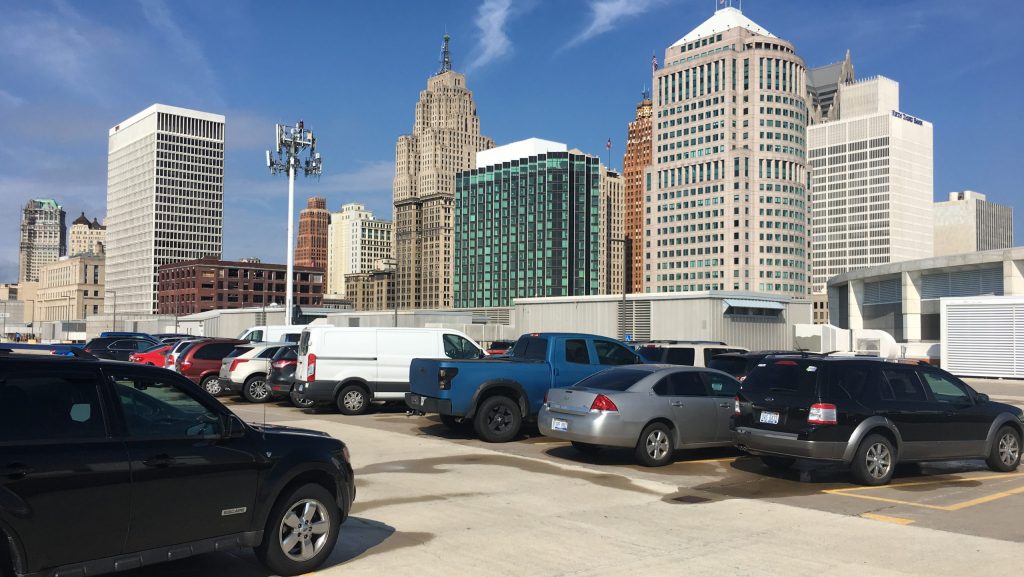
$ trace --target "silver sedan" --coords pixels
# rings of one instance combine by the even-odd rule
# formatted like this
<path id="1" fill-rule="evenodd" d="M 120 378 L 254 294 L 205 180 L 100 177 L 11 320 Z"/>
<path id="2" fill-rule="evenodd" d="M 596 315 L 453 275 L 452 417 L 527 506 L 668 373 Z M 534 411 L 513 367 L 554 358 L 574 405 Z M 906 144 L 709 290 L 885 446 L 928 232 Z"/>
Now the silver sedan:
<path id="1" fill-rule="evenodd" d="M 675 449 L 727 446 L 733 445 L 733 435 L 728 426 L 734 410 L 734 399 L 741 384 L 728 374 L 716 370 L 673 365 L 628 365 L 614 368 L 594 374 L 570 387 L 550 389 L 539 415 L 539 428 L 543 435 L 571 441 L 574 447 L 584 453 L 595 452 L 600 446 L 633 447 L 638 463 L 648 466 L 661 466 L 672 462 Z"/>

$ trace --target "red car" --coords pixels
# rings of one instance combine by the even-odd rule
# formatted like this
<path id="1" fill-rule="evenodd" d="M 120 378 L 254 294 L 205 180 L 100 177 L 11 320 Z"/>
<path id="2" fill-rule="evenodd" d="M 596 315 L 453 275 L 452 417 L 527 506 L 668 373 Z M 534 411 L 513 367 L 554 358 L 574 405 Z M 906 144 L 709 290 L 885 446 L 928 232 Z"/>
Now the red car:
<path id="1" fill-rule="evenodd" d="M 210 339 L 197 342 L 181 353 L 175 361 L 174 370 L 203 388 L 212 395 L 216 396 L 224 392 L 218 380 L 221 362 L 237 345 L 248 344 L 248 341 L 233 339 Z"/>
<path id="2" fill-rule="evenodd" d="M 165 358 L 171 347 L 170 345 L 157 345 L 140 352 L 130 354 L 128 358 L 129 362 L 163 367 L 165 363 Z"/>

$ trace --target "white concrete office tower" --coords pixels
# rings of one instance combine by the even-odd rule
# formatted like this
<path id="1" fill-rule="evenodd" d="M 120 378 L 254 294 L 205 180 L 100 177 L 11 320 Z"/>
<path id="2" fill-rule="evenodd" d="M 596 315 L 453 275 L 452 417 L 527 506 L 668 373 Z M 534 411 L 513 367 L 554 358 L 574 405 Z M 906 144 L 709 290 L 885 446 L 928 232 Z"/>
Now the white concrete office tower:
<path id="1" fill-rule="evenodd" d="M 340 211 L 331 214 L 328 235 L 328 246 L 327 294 L 347 297 L 345 275 L 367 273 L 373 270 L 375 262 L 393 258 L 392 222 L 376 218 L 363 204 L 349 203 L 341 206 Z"/>
<path id="2" fill-rule="evenodd" d="M 859 268 L 933 256 L 933 124 L 899 111 L 899 83 L 884 77 L 874 77 L 839 86 L 837 98 L 842 102 L 839 118 L 811 126 L 808 131 L 808 161 L 811 174 L 811 260 L 813 293 L 825 292 L 828 278 Z"/>
<path id="3" fill-rule="evenodd" d="M 734 8 L 727 6 L 665 50 L 665 66 L 654 74 L 653 161 L 645 176 L 645 292 L 683 292 L 717 290 L 754 291 L 800 298 L 808 295 L 806 209 L 805 141 L 808 118 L 805 66 L 792 44 L 769 33 Z"/>
<path id="4" fill-rule="evenodd" d="M 958 254 L 1013 247 L 1013 211 L 1012 207 L 989 202 L 983 193 L 967 190 L 959 192 L 950 192 L 948 201 L 935 203 L 934 212 L 935 256 Z"/>
<path id="5" fill-rule="evenodd" d="M 115 300 L 117 314 L 151 314 L 156 310 L 157 268 L 164 264 L 212 256 L 220 259 L 222 255 L 224 138 L 225 118 L 221 115 L 156 104 L 109 129 L 108 149 L 107 233 L 104 313 L 113 314 Z"/>

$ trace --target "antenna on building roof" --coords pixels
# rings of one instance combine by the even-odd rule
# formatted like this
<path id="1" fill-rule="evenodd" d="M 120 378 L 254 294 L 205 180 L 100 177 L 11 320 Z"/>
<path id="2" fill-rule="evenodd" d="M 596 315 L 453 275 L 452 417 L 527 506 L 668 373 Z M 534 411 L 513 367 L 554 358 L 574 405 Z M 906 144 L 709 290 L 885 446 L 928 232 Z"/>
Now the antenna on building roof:
<path id="1" fill-rule="evenodd" d="M 449 45 L 450 37 L 446 32 L 443 37 L 443 43 L 440 61 L 441 67 L 438 73 L 439 75 L 452 70 Z"/>

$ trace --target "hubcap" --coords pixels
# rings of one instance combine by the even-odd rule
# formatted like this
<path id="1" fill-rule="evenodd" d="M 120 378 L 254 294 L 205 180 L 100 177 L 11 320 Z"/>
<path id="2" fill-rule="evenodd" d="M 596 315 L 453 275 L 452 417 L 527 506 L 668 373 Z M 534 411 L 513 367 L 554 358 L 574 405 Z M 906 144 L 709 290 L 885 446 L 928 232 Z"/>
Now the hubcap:
<path id="1" fill-rule="evenodd" d="M 655 430 L 650 433 L 646 440 L 646 450 L 648 455 L 655 460 L 661 460 L 668 453 L 669 441 L 667 436 L 662 430 Z"/>
<path id="2" fill-rule="evenodd" d="M 998 446 L 999 458 L 1004 465 L 1011 466 L 1015 464 L 1019 458 L 1020 452 L 1020 447 L 1017 437 L 1012 433 L 1007 433 L 1001 437 Z"/>
<path id="3" fill-rule="evenodd" d="M 294 504 L 283 517 L 279 531 L 279 543 L 284 554 L 291 560 L 301 562 L 308 561 L 322 551 L 328 540 L 330 529 L 330 516 L 325 506 L 318 501 L 311 499 L 305 499 Z"/>
<path id="4" fill-rule="evenodd" d="M 887 446 L 881 443 L 875 443 L 869 447 L 865 455 L 867 470 L 870 476 L 875 479 L 882 479 L 887 475 L 892 465 L 891 454 Z"/>
<path id="5" fill-rule="evenodd" d="M 216 379 L 207 379 L 205 388 L 207 392 L 214 395 L 218 394 L 221 390 L 221 387 Z"/>
<path id="6" fill-rule="evenodd" d="M 493 408 L 490 412 L 488 418 L 488 425 L 491 430 L 495 432 L 503 432 L 507 430 L 511 427 L 513 416 L 508 407 L 500 405 Z"/>
<path id="7" fill-rule="evenodd" d="M 343 401 L 345 407 L 349 410 L 356 411 L 362 408 L 364 402 L 362 394 L 356 391 L 350 391 L 344 396 Z"/>
<path id="8" fill-rule="evenodd" d="M 251 383 L 249 387 L 249 393 L 254 399 L 261 400 L 267 397 L 269 393 L 269 390 L 264 380 L 256 380 Z"/>

